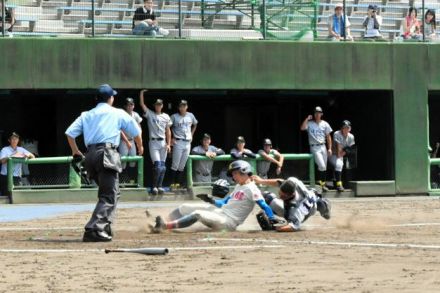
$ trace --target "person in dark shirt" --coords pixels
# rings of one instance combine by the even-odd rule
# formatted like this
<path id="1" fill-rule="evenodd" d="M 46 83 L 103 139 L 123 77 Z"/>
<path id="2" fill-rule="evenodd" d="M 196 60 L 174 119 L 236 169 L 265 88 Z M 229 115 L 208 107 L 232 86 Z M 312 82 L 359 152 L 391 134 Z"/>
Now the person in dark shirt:
<path id="1" fill-rule="evenodd" d="M 158 23 L 156 19 L 156 16 L 153 9 L 153 0 L 144 0 L 144 6 L 137 8 L 134 15 L 133 20 L 132 31 L 134 35 L 144 35 L 155 36 L 158 34 L 165 36 L 169 34 L 169 31 L 158 26 Z"/>

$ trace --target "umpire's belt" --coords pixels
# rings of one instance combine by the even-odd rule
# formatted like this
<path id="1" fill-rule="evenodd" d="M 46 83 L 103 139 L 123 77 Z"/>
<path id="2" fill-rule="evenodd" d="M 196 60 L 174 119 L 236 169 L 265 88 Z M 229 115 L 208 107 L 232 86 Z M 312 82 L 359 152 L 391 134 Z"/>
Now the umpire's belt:
<path id="1" fill-rule="evenodd" d="M 111 143 L 100 143 L 96 144 L 91 144 L 87 146 L 87 149 L 98 148 L 102 147 L 106 147 L 114 149 L 118 148 L 117 147 L 117 146 Z"/>
<path id="2" fill-rule="evenodd" d="M 311 147 L 316 146 L 320 146 L 325 144 L 323 143 L 319 143 L 321 144 L 310 144 L 310 146 L 313 146 Z"/>
<path id="3" fill-rule="evenodd" d="M 150 138 L 150 140 L 155 141 L 162 141 L 165 139 L 163 138 Z"/>
<path id="4" fill-rule="evenodd" d="M 178 138 L 175 138 L 176 141 L 180 141 L 189 142 L 190 140 Z"/>

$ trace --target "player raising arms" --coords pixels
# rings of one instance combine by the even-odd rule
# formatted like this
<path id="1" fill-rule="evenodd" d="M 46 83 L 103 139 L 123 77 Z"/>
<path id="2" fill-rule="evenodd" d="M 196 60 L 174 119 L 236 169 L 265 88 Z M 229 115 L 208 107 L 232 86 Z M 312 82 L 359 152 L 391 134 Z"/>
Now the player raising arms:
<path id="1" fill-rule="evenodd" d="M 251 178 L 252 174 L 251 167 L 248 162 L 242 160 L 238 160 L 230 163 L 227 173 L 237 184 L 231 194 L 222 199 L 215 200 L 206 194 L 200 194 L 196 196 L 208 203 L 204 204 L 183 204 L 169 215 L 170 222 L 165 222 L 161 216 L 156 217 L 156 224 L 152 231 L 157 233 L 167 229 L 175 229 L 188 227 L 199 221 L 203 224 L 215 230 L 227 230 L 232 231 L 244 222 L 253 209 L 255 204 L 258 204 L 264 211 L 271 223 L 276 225 L 281 223 L 285 224 L 284 220 L 274 215 L 271 208 L 267 205 L 260 191 Z"/>
<path id="2" fill-rule="evenodd" d="M 330 219 L 331 206 L 329 201 L 316 194 L 315 191 L 307 188 L 302 181 L 294 177 L 291 177 L 285 180 L 281 179 L 263 179 L 255 174 L 252 178 L 256 184 L 260 184 L 270 186 L 278 186 L 280 198 L 277 198 L 275 194 L 266 191 L 263 195 L 267 203 L 278 216 L 283 216 L 287 220 L 288 224 L 284 226 L 275 227 L 263 215 L 259 214 L 257 215 L 257 219 L 260 225 L 263 230 L 271 230 L 275 229 L 280 232 L 292 232 L 300 230 L 301 224 L 311 216 L 318 210 L 324 219 Z"/>

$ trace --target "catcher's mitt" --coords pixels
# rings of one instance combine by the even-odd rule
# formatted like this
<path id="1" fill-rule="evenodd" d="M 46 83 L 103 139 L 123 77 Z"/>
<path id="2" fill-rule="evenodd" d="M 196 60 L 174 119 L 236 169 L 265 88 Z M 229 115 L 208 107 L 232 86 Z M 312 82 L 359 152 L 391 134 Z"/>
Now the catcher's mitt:
<path id="1" fill-rule="evenodd" d="M 210 196 L 207 194 L 197 194 L 196 197 L 197 197 L 203 201 L 204 201 L 211 204 L 215 204 L 215 200 Z"/>
<path id="2" fill-rule="evenodd" d="M 274 227 L 269 219 L 266 214 L 262 211 L 260 211 L 256 216 L 258 222 L 262 230 L 265 231 L 274 230 Z"/>

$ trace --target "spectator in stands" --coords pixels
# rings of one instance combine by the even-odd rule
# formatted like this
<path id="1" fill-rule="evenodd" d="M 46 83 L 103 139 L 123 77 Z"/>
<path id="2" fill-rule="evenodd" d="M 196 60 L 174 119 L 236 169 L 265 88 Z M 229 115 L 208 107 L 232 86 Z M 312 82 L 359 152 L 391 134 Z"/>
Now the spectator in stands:
<path id="1" fill-rule="evenodd" d="M 382 18 L 378 13 L 378 9 L 377 5 L 369 5 L 368 8 L 367 15 L 362 25 L 365 29 L 364 39 L 371 40 L 378 40 L 382 39 L 382 36 L 380 32 L 380 27 L 382 23 Z"/>
<path id="2" fill-rule="evenodd" d="M 12 32 L 13 27 L 16 21 L 15 17 L 15 13 L 13 9 L 11 8 L 6 8 L 5 11 L 5 31 L 10 32 Z M 0 3 L 0 34 L 3 30 L 2 25 L 2 15 L 1 11 L 3 10 L 3 5 L 1 0 Z"/>
<path id="3" fill-rule="evenodd" d="M 192 155 L 198 155 L 205 156 L 211 159 L 214 159 L 218 155 L 223 155 L 226 153 L 221 149 L 211 145 L 211 137 L 209 134 L 205 133 L 203 137 L 200 145 L 193 148 L 191 152 Z M 211 175 L 213 164 L 213 160 L 199 161 L 194 161 L 194 175 L 195 173 L 194 182 L 212 182 Z"/>
<path id="4" fill-rule="evenodd" d="M 400 32 L 401 30 L 401 37 L 406 40 L 411 39 L 418 40 L 422 40 L 423 36 L 421 32 L 420 26 L 420 22 L 417 19 L 417 9 L 413 7 L 409 7 L 408 15 L 402 20 L 401 25 Z"/>
<path id="5" fill-rule="evenodd" d="M 328 17 L 328 21 L 329 39 L 333 41 L 338 41 L 346 39 L 352 41 L 353 39 L 350 33 L 350 23 L 347 17 L 344 17 L 343 10 L 343 3 L 336 3 L 334 11 L 336 12 Z"/>
<path id="6" fill-rule="evenodd" d="M 424 34 L 425 36 L 425 40 L 435 40 L 436 38 L 436 22 L 435 11 L 431 9 L 428 9 L 425 14 L 423 25 Z"/>
<path id="7" fill-rule="evenodd" d="M 231 149 L 230 153 L 231 157 L 235 160 L 246 158 L 256 158 L 256 154 L 254 153 L 250 150 L 245 148 L 245 140 L 243 136 L 239 136 L 237 139 L 236 148 Z"/>
<path id="8" fill-rule="evenodd" d="M 0 153 L 1 169 L 0 181 L 1 191 L 2 195 L 6 195 L 10 196 L 10 192 L 8 191 L 7 168 L 7 163 L 9 158 L 34 158 L 35 156 L 30 152 L 22 147 L 18 146 L 20 137 L 16 132 L 12 132 L 8 140 L 10 145 L 3 148 Z M 13 177 L 14 185 L 21 185 L 22 167 L 22 163 L 18 163 L 14 165 L 13 173 Z"/>
<path id="9" fill-rule="evenodd" d="M 137 8 L 134 14 L 133 21 L 133 35 L 142 35 L 155 36 L 158 34 L 165 36 L 169 35 L 169 31 L 158 26 L 158 21 L 156 20 L 156 16 L 153 10 L 153 0 L 144 0 L 144 6 Z"/>
<path id="10" fill-rule="evenodd" d="M 276 175 L 280 175 L 281 173 L 284 161 L 284 156 L 276 150 L 272 148 L 272 143 L 270 139 L 266 138 L 263 143 L 263 149 L 257 153 L 265 160 L 258 161 L 257 166 L 257 175 L 264 179 L 268 179 L 268 174 L 270 167 L 271 163 L 276 164 Z"/>

